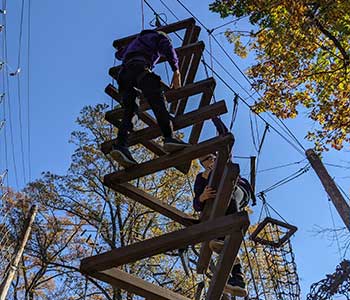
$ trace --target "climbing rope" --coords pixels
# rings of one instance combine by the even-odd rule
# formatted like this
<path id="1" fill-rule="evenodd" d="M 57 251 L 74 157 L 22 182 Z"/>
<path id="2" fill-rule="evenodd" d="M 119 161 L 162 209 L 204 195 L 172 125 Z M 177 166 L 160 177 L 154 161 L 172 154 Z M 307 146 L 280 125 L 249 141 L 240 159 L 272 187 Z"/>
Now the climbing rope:
<path id="1" fill-rule="evenodd" d="M 141 0 L 141 27 L 143 31 L 145 28 L 145 21 L 144 6 L 144 0 Z"/>

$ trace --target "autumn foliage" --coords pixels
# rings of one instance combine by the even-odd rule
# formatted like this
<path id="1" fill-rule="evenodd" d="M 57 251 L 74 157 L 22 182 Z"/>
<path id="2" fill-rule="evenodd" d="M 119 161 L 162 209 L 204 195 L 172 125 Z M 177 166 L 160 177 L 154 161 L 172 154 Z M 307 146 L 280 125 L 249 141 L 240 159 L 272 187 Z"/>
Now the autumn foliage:
<path id="1" fill-rule="evenodd" d="M 254 52 L 256 60 L 254 65 L 247 71 L 261 97 L 254 108 L 257 113 L 270 111 L 281 118 L 294 118 L 300 113 L 304 113 L 317 124 L 308 133 L 307 138 L 315 141 L 317 150 L 326 150 L 328 145 L 340 150 L 350 140 L 350 81 L 348 76 L 350 60 L 350 2 L 338 0 L 301 1 L 297 0 L 217 0 L 210 5 L 211 10 L 218 13 L 224 18 L 231 16 L 241 19 L 248 18 L 251 25 L 251 31 L 238 31 L 234 29 L 227 30 L 226 35 L 233 44 L 236 54 L 244 57 L 250 52 Z"/>

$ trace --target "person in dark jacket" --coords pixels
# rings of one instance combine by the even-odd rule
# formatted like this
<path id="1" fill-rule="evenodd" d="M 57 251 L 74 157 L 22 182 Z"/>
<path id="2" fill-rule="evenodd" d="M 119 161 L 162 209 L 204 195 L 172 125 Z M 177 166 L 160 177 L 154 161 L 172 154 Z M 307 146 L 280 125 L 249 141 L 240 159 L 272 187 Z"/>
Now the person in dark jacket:
<path id="1" fill-rule="evenodd" d="M 133 128 L 132 119 L 138 107 L 136 103 L 137 93 L 137 89 L 141 90 L 145 98 L 148 102 L 157 120 L 159 126 L 164 137 L 164 149 L 167 153 L 179 150 L 190 145 L 173 137 L 173 132 L 168 112 L 165 105 L 164 98 L 161 88 L 161 77 L 151 71 L 161 56 L 165 57 L 174 73 L 171 87 L 176 89 L 181 87 L 181 75 L 179 71 L 177 55 L 168 36 L 164 33 L 153 30 L 143 30 L 137 37 L 124 48 L 117 50 L 116 57 L 123 62 L 117 81 L 119 86 L 119 90 L 122 95 L 122 104 L 124 108 L 124 113 L 117 137 L 117 141 L 113 146 L 111 153 L 112 157 L 117 160 L 126 167 L 134 165 L 137 163 L 129 152 L 127 142 L 128 132 Z"/>
<path id="2" fill-rule="evenodd" d="M 202 211 L 207 200 L 215 198 L 216 192 L 214 189 L 208 186 L 209 178 L 216 159 L 214 153 L 200 158 L 200 162 L 205 170 L 197 175 L 195 180 L 194 189 L 195 196 L 193 200 L 193 206 L 196 211 Z M 245 178 L 239 177 L 236 187 L 232 194 L 232 198 L 225 214 L 231 214 L 243 210 L 248 205 L 250 198 L 254 197 L 251 186 Z M 231 275 L 225 287 L 224 292 L 234 296 L 245 297 L 247 296 L 246 286 L 239 257 L 237 257 L 232 268 Z M 215 240 L 210 241 L 209 246 L 214 252 L 219 253 L 222 251 L 224 244 L 224 238 L 220 238 Z"/>

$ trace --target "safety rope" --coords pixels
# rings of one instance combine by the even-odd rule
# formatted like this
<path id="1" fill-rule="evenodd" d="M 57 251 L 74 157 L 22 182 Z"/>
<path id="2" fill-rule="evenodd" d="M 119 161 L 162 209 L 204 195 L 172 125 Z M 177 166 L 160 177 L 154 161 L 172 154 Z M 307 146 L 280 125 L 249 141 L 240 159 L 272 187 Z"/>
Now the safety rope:
<path id="1" fill-rule="evenodd" d="M 145 28 L 145 20 L 144 5 L 144 0 L 141 0 L 141 27 L 143 31 Z"/>

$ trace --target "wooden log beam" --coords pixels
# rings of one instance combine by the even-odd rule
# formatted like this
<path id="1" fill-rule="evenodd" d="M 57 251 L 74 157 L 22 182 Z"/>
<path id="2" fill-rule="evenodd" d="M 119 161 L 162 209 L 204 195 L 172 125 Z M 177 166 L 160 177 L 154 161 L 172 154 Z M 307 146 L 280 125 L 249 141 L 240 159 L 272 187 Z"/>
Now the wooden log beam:
<path id="1" fill-rule="evenodd" d="M 197 122 L 193 127 L 190 134 L 189 143 L 194 144 L 195 144 L 198 142 L 203 126 L 203 122 Z M 205 107 L 209 106 L 211 99 L 212 93 L 208 91 L 207 91 L 203 93 L 200 103 L 199 108 L 199 110 Z"/>
<path id="2" fill-rule="evenodd" d="M 200 42 L 201 44 L 197 46 L 197 48 L 193 51 L 189 51 L 180 56 L 179 65 L 180 72 L 182 76 L 182 85 L 185 85 L 192 82 L 185 80 L 187 79 L 186 75 L 189 71 L 191 67 L 191 62 L 193 55 L 200 54 L 202 53 L 205 47 L 204 43 Z M 201 28 L 197 26 L 194 29 L 192 33 L 191 42 L 189 45 L 194 44 L 198 44 L 197 39 L 198 39 Z"/>
<path id="3" fill-rule="evenodd" d="M 335 182 L 331 177 L 322 162 L 320 158 L 313 149 L 308 149 L 305 153 L 312 167 L 316 173 L 330 198 L 347 228 L 350 232 L 350 206 L 344 198 L 337 186 Z"/>
<path id="4" fill-rule="evenodd" d="M 226 236 L 224 247 L 220 256 L 218 263 L 217 263 L 215 272 L 211 280 L 208 292 L 205 300 L 220 300 L 222 296 L 223 291 L 228 278 L 230 276 L 231 270 L 234 264 L 235 258 L 236 258 L 241 244 L 243 239 L 243 235 L 246 231 L 249 225 L 245 226 L 247 227 L 242 228 L 243 233 L 235 231 L 230 235 Z"/>
<path id="5" fill-rule="evenodd" d="M 208 185 L 212 188 L 217 191 L 220 183 L 220 181 L 223 175 L 224 169 L 228 161 L 229 157 L 229 153 L 226 148 L 218 153 L 215 163 L 214 168 L 210 177 Z M 205 263 L 210 259 L 212 253 L 208 246 L 206 249 L 202 249 L 200 258 L 197 263 L 197 273 L 204 273 L 207 267 Z M 201 221 L 203 222 L 207 221 L 210 217 L 213 205 L 213 201 L 208 200 L 205 205 L 200 217 Z M 232 144 L 227 147 L 232 147 L 233 142 L 232 140 Z"/>
<path id="6" fill-rule="evenodd" d="M 105 93 L 115 100 L 121 105 L 122 105 L 122 95 L 120 94 L 118 89 L 111 84 L 108 84 L 106 88 L 105 89 Z"/>
<path id="7" fill-rule="evenodd" d="M 85 258 L 81 262 L 80 269 L 84 274 L 89 274 L 105 270 L 114 267 L 130 263 L 149 257 L 169 251 L 182 248 L 189 245 L 193 245 L 206 240 L 210 240 L 216 237 L 224 236 L 233 231 L 240 231 L 244 228 L 249 225 L 249 219 L 246 212 L 239 213 L 218 218 L 215 220 L 205 222 L 198 224 L 153 238 L 123 247 L 122 248 L 114 249 L 105 253 Z"/>
<path id="8" fill-rule="evenodd" d="M 133 166 L 127 169 L 122 170 L 109 174 L 104 177 L 104 181 L 106 185 L 109 185 L 115 183 L 117 184 L 125 182 L 141 177 L 166 169 L 197 158 L 201 156 L 209 154 L 223 149 L 229 144 L 233 142 L 233 136 L 230 134 L 226 134 L 228 135 L 216 137 L 206 141 L 199 144 L 193 145 L 177 152 L 164 156 L 157 158 L 157 159 Z"/>
<path id="9" fill-rule="evenodd" d="M 184 20 L 167 25 L 156 28 L 155 30 L 162 31 L 166 33 L 170 33 L 189 28 L 193 27 L 195 24 L 195 19 L 193 18 L 189 18 Z M 115 40 L 113 43 L 113 47 L 117 49 L 121 47 L 123 47 L 130 43 L 131 41 L 137 37 L 137 34 L 136 34 L 124 38 Z"/>
<path id="10" fill-rule="evenodd" d="M 182 85 L 185 85 L 191 83 L 191 81 L 187 80 L 187 75 L 192 66 L 191 61 L 193 57 L 193 53 L 190 54 L 192 55 L 188 55 L 181 60 L 180 68 L 182 83 Z M 198 39 L 201 29 L 201 27 L 197 26 L 195 26 L 192 33 L 191 39 L 191 43 L 194 43 Z M 178 103 L 171 103 L 170 110 L 170 112 L 175 113 L 177 109 Z M 201 52 L 203 52 L 204 46 L 202 50 L 201 48 Z"/>
<path id="11" fill-rule="evenodd" d="M 188 142 L 191 144 L 197 144 L 203 127 L 203 122 L 197 122 L 192 128 Z M 214 89 L 215 85 L 214 83 L 214 86 L 212 86 L 205 91 L 203 92 L 199 106 L 199 109 L 206 106 L 210 103 L 212 95 L 212 90 Z M 189 170 L 191 165 L 189 163 L 185 164 L 181 166 L 183 170 Z"/>
<path id="12" fill-rule="evenodd" d="M 149 126 L 158 126 L 156 119 L 152 117 L 149 113 L 145 112 L 140 112 L 139 115 L 138 114 L 140 120 L 144 123 Z"/>
<path id="13" fill-rule="evenodd" d="M 188 69 L 190 66 L 190 62 L 193 52 L 188 54 L 191 54 L 189 55 L 182 56 L 179 64 L 180 68 L 181 74 L 183 74 L 187 73 Z M 198 38 L 202 27 L 196 26 L 192 28 L 194 29 L 186 32 L 191 32 L 191 36 L 189 38 L 189 42 L 187 43 L 185 43 L 186 36 L 183 43 L 183 45 L 192 44 L 196 44 L 194 43 L 198 42 Z"/>
<path id="14" fill-rule="evenodd" d="M 225 101 L 220 101 L 210 105 L 208 105 L 198 110 L 193 111 L 184 115 L 177 117 L 173 122 L 173 130 L 179 130 L 200 122 L 203 123 L 203 121 L 213 118 L 215 116 L 223 114 L 227 112 Z M 131 133 L 128 139 L 128 144 L 131 146 L 140 143 L 156 138 L 162 134 L 158 125 L 154 126 L 148 127 Z M 116 141 L 115 139 L 106 142 L 101 145 L 102 151 L 106 154 L 110 152 L 112 148 L 112 144 Z M 115 121 L 115 119 L 110 118 L 110 115 L 106 115 L 106 120 L 110 122 L 115 125 L 119 125 Z"/>
<path id="15" fill-rule="evenodd" d="M 109 187 L 115 191 L 122 194 L 127 197 L 165 216 L 185 226 L 190 226 L 194 224 L 199 222 L 198 220 L 187 214 L 166 203 L 164 203 L 158 199 L 151 195 L 143 191 L 128 183 L 124 183 L 119 185 L 117 184 L 113 184 Z"/>
<path id="16" fill-rule="evenodd" d="M 156 285 L 139 278 L 133 275 L 127 273 L 117 268 L 112 268 L 107 270 L 99 272 L 94 273 L 89 275 L 90 276 L 110 284 L 115 288 L 118 288 L 126 291 L 132 294 L 135 294 L 145 298 L 145 299 L 160 300 L 190 300 L 190 299 L 181 295 L 170 290 Z"/>
<path id="17" fill-rule="evenodd" d="M 192 83 L 194 81 L 196 73 L 197 73 L 201 59 L 203 50 L 204 50 L 204 47 L 203 47 L 200 52 L 194 54 L 192 59 L 190 67 L 186 76 L 186 81 L 185 79 L 186 84 Z M 188 97 L 183 98 L 178 104 L 177 110 L 176 111 L 176 115 L 180 115 L 184 113 L 188 99 Z"/>
<path id="18" fill-rule="evenodd" d="M 218 217 L 225 215 L 228 206 L 231 200 L 232 192 L 237 181 L 239 176 L 239 165 L 229 162 L 225 167 L 223 175 L 220 182 L 219 188 L 218 188 L 215 200 L 208 200 L 211 201 L 212 208 L 211 208 L 209 220 L 213 220 Z M 204 273 L 208 267 L 212 253 L 211 249 L 209 247 L 209 242 L 203 242 L 201 246 L 200 255 L 197 266 L 197 272 Z"/>
<path id="19" fill-rule="evenodd" d="M 178 89 L 172 89 L 165 92 L 165 97 L 167 100 L 167 102 L 172 102 L 177 101 L 183 97 L 192 96 L 201 93 L 205 92 L 209 89 L 214 88 L 216 84 L 215 80 L 213 78 L 209 78 L 182 87 Z M 113 114 L 113 118 L 122 118 L 123 114 L 123 108 L 118 108 L 106 113 L 109 114 Z M 140 104 L 139 111 L 144 111 L 150 109 L 150 107 L 147 101 Z"/>
<path id="20" fill-rule="evenodd" d="M 201 29 L 201 27 L 199 26 L 190 26 L 186 31 L 184 36 L 182 45 L 185 45 L 196 42 L 198 39 Z"/>

